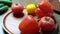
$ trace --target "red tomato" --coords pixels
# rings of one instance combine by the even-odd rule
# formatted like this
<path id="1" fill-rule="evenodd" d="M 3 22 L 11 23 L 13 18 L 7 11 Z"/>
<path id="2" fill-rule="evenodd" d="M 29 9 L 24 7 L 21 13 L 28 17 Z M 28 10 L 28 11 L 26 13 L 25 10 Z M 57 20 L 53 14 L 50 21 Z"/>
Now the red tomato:
<path id="1" fill-rule="evenodd" d="M 29 15 L 28 16 L 27 15 L 19 25 L 19 30 L 24 34 L 34 34 L 38 32 L 39 30 L 37 21 L 35 20 L 33 16 Z"/>
<path id="2" fill-rule="evenodd" d="M 43 13 L 44 11 L 44 14 L 47 14 L 45 15 L 51 17 L 53 13 L 53 8 L 51 4 L 47 1 L 44 1 L 42 0 L 40 4 L 39 2 L 38 9 L 39 7 L 42 11 Z"/>
<path id="3" fill-rule="evenodd" d="M 47 31 L 52 31 L 55 27 L 55 23 L 53 19 L 49 17 L 42 17 L 44 18 L 40 18 L 42 19 L 40 20 L 38 26 L 39 24 L 39 28 L 40 26 L 42 30 Z"/>
<path id="4" fill-rule="evenodd" d="M 43 16 L 47 16 L 51 17 L 50 13 L 44 13 L 41 9 L 37 8 L 35 11 L 36 16 L 40 18 L 45 17 Z"/>
<path id="5" fill-rule="evenodd" d="M 36 15 L 40 18 L 44 16 L 44 14 L 38 7 L 35 11 Z"/>
<path id="6" fill-rule="evenodd" d="M 12 4 L 11 8 L 13 13 L 16 14 L 18 14 L 22 13 L 23 9 L 24 9 L 23 5 L 22 5 L 18 3 L 16 4 Z"/>

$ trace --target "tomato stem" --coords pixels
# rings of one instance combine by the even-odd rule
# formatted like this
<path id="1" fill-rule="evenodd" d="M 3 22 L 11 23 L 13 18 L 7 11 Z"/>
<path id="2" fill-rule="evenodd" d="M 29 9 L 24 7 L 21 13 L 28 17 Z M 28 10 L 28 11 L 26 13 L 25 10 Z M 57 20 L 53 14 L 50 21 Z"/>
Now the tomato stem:
<path id="1" fill-rule="evenodd" d="M 49 22 L 49 18 L 45 18 L 47 22 L 48 20 Z"/>
<path id="2" fill-rule="evenodd" d="M 17 2 L 16 5 L 18 5 Z"/>

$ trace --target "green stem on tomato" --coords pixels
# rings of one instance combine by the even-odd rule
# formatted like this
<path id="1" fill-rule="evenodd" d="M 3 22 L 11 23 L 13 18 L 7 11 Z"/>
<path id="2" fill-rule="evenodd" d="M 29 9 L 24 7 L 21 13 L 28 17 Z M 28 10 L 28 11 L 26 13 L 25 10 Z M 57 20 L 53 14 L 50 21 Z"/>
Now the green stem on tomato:
<path id="1" fill-rule="evenodd" d="M 45 18 L 47 22 L 48 20 L 49 22 L 49 18 Z"/>

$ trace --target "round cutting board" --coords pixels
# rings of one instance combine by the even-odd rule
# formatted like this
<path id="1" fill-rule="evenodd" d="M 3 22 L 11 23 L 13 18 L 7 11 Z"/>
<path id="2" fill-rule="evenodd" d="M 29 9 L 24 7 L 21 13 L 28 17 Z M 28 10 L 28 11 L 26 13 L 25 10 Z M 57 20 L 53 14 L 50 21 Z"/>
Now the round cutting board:
<path id="1" fill-rule="evenodd" d="M 18 18 L 14 17 L 12 12 L 11 11 L 7 13 L 4 17 L 3 22 L 4 29 L 9 33 L 14 34 L 20 34 L 21 33 L 18 28 L 18 27 L 20 23 L 24 18 L 26 15 L 27 17 L 27 13 L 25 9 L 23 10 L 24 16 L 20 18 Z"/>

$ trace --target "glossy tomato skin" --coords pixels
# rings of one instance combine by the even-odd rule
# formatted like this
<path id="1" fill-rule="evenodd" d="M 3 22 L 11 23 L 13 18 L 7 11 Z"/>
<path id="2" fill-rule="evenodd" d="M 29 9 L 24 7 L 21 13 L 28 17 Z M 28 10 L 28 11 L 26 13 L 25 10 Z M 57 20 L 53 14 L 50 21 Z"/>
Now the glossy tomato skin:
<path id="1" fill-rule="evenodd" d="M 42 30 L 47 31 L 53 31 L 55 28 L 55 23 L 53 19 L 49 17 L 45 17 L 41 18 L 41 20 L 39 22 L 39 28 L 40 26 Z"/>
<path id="2" fill-rule="evenodd" d="M 50 13 L 46 13 L 41 10 L 42 9 L 37 8 L 35 11 L 36 16 L 40 18 L 43 18 L 41 17 L 47 16 L 51 17 Z"/>
<path id="3" fill-rule="evenodd" d="M 33 16 L 29 15 L 28 16 L 27 15 L 19 25 L 19 30 L 24 34 L 34 34 L 38 32 L 39 30 L 37 21 L 35 20 Z"/>
<path id="4" fill-rule="evenodd" d="M 36 16 L 40 18 L 41 18 L 45 15 L 44 14 L 41 9 L 37 8 L 35 11 Z"/>
<path id="5" fill-rule="evenodd" d="M 13 13 L 13 14 L 17 14 L 17 15 L 23 12 L 24 7 L 22 7 L 24 6 L 19 3 L 14 3 L 16 4 L 12 4 L 11 9 Z"/>
<path id="6" fill-rule="evenodd" d="M 44 14 L 47 14 L 45 15 L 51 17 L 53 13 L 53 6 L 51 5 L 52 4 L 47 1 L 41 1 L 41 3 L 39 3 L 38 8 L 39 8 L 43 11 L 41 12 L 44 12 Z"/>

